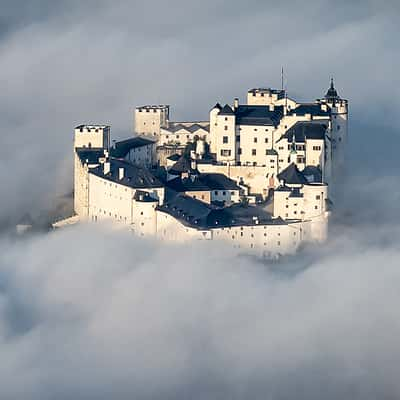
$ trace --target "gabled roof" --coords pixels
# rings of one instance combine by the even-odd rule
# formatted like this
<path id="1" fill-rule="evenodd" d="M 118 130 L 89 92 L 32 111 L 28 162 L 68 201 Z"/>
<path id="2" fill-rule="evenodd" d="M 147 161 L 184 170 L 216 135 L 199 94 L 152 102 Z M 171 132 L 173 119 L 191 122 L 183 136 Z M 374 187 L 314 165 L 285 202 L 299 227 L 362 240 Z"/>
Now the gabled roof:
<path id="1" fill-rule="evenodd" d="M 173 175 L 180 175 L 181 173 L 188 172 L 197 173 L 198 171 L 192 169 L 192 163 L 190 159 L 184 155 L 182 155 L 177 161 L 167 172 Z"/>
<path id="2" fill-rule="evenodd" d="M 198 177 L 204 184 L 208 186 L 210 190 L 240 190 L 240 188 L 235 181 L 220 173 L 210 173 L 206 174 L 202 174 Z"/>
<path id="3" fill-rule="evenodd" d="M 300 172 L 296 165 L 297 164 L 292 163 L 284 170 L 277 176 L 279 181 L 284 181 L 285 184 L 298 184 L 302 185 L 308 183 L 307 179 L 304 176 L 302 172 Z"/>
<path id="4" fill-rule="evenodd" d="M 232 109 L 227 103 L 221 110 L 218 114 L 218 115 L 222 115 L 231 116 L 235 115 L 235 114 Z"/>
<path id="5" fill-rule="evenodd" d="M 221 110 L 222 108 L 222 106 L 217 102 L 211 110 L 216 109 L 217 109 Z"/>
<path id="6" fill-rule="evenodd" d="M 133 149 L 154 144 L 154 141 L 141 137 L 136 137 L 132 138 L 121 141 L 115 143 L 115 147 L 110 149 L 110 155 L 113 157 L 119 158 L 123 158 Z"/>
<path id="7" fill-rule="evenodd" d="M 223 208 L 216 208 L 210 205 L 182 194 L 178 194 L 171 197 L 161 205 L 157 207 L 158 211 L 164 212 L 169 214 L 178 220 L 183 224 L 198 229 L 207 229 L 223 227 L 263 224 L 273 225 L 278 224 L 288 224 L 280 218 L 273 219 L 270 213 L 265 210 L 262 206 L 256 205 L 251 205 L 235 204 L 229 207 Z"/>
<path id="8" fill-rule="evenodd" d="M 181 179 L 180 177 L 174 179 L 167 182 L 167 186 L 171 189 L 177 192 L 203 191 L 210 191 L 210 188 L 204 183 L 196 175 L 192 175 L 188 178 Z"/>
<path id="9" fill-rule="evenodd" d="M 283 116 L 283 106 L 275 106 L 274 110 L 270 110 L 268 106 L 262 105 L 239 105 L 235 111 L 236 119 L 236 124 L 241 125 L 249 125 L 272 126 L 277 126 Z"/>
<path id="10" fill-rule="evenodd" d="M 286 132 L 279 140 L 286 138 L 290 142 L 294 141 L 298 143 L 304 143 L 308 139 L 317 139 L 324 140 L 327 127 L 325 124 L 321 123 L 303 121 L 299 121 L 294 125 L 286 131 Z"/>
<path id="11" fill-rule="evenodd" d="M 303 103 L 301 104 L 300 104 L 295 108 L 288 111 L 288 115 L 292 115 L 295 114 L 298 116 L 303 116 L 307 114 L 311 114 L 313 116 L 324 116 L 329 117 L 331 113 L 329 109 L 326 111 L 324 111 L 319 103 Z"/>
<path id="12" fill-rule="evenodd" d="M 119 159 L 109 158 L 110 166 L 110 172 L 104 175 L 104 166 L 102 165 L 90 170 L 89 172 L 95 175 L 122 185 L 134 188 L 142 189 L 149 188 L 160 188 L 164 186 L 160 180 L 159 180 L 147 169 L 138 167 L 128 162 Z M 119 180 L 119 168 L 124 168 L 124 177 Z"/>

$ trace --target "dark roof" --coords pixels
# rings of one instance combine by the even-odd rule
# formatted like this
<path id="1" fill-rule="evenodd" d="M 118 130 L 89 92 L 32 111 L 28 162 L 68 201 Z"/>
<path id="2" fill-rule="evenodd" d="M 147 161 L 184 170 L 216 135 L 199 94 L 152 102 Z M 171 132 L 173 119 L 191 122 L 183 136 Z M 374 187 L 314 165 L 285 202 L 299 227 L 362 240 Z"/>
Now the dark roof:
<path id="1" fill-rule="evenodd" d="M 198 191 L 226 190 L 240 190 L 240 188 L 235 181 L 227 177 L 223 174 L 217 173 L 211 173 L 207 174 L 193 174 L 186 178 L 182 179 L 178 177 L 174 179 L 167 182 L 167 186 L 171 189 L 177 192 Z"/>
<path id="2" fill-rule="evenodd" d="M 304 170 L 302 172 L 305 177 L 308 181 L 309 182 L 322 182 L 322 174 L 321 169 L 315 166 L 306 166 Z"/>
<path id="3" fill-rule="evenodd" d="M 184 172 L 197 172 L 197 170 L 193 170 L 192 167 L 192 162 L 189 158 L 184 155 L 182 155 L 177 161 L 167 172 L 173 175 L 179 175 Z"/>
<path id="4" fill-rule="evenodd" d="M 334 81 L 332 77 L 330 87 L 327 92 L 325 98 L 330 99 L 328 98 L 333 98 L 338 99 L 339 97 L 337 92 L 334 86 Z"/>
<path id="5" fill-rule="evenodd" d="M 162 212 L 168 213 L 185 225 L 199 229 L 207 229 L 219 227 L 225 227 L 246 225 L 267 224 L 287 224 L 281 218 L 273 219 L 270 213 L 265 210 L 262 206 L 256 205 L 250 205 L 236 204 L 226 208 L 217 208 L 182 194 L 178 194 L 170 198 L 162 205 L 158 206 L 157 209 Z"/>
<path id="6" fill-rule="evenodd" d="M 307 179 L 304 176 L 302 172 L 300 172 L 296 165 L 297 164 L 292 163 L 284 170 L 280 173 L 278 175 L 279 182 L 283 180 L 285 184 L 299 184 L 303 185 L 308 183 Z"/>
<path id="7" fill-rule="evenodd" d="M 220 173 L 209 173 L 207 174 L 201 174 L 199 177 L 200 180 L 212 190 L 240 190 L 240 188 L 235 181 Z"/>
<path id="8" fill-rule="evenodd" d="M 103 164 L 89 171 L 95 175 L 114 182 L 133 188 L 159 188 L 164 187 L 161 181 L 156 178 L 149 170 L 138 167 L 128 162 L 121 160 L 112 158 L 109 160 L 110 164 L 110 172 L 104 176 L 104 169 Z M 124 175 L 123 179 L 119 180 L 119 168 L 124 168 Z"/>
<path id="9" fill-rule="evenodd" d="M 181 155 L 176 153 L 177 154 L 174 154 L 166 158 L 172 161 L 176 161 L 179 160 L 180 156 L 181 158 Z"/>
<path id="10" fill-rule="evenodd" d="M 221 110 L 218 114 L 219 115 L 227 115 L 227 116 L 231 115 L 235 115 L 235 114 L 232 109 L 227 103 Z"/>
<path id="11" fill-rule="evenodd" d="M 307 114 L 311 114 L 313 116 L 330 116 L 331 112 L 330 114 L 329 108 L 327 111 L 324 111 L 319 103 L 302 103 L 295 108 L 288 111 L 288 115 L 291 115 L 295 114 L 298 116 L 303 116 Z"/>
<path id="12" fill-rule="evenodd" d="M 325 124 L 320 123 L 303 121 L 300 121 L 287 130 L 285 134 L 280 139 L 286 138 L 290 142 L 294 141 L 298 143 L 304 143 L 306 139 L 319 139 L 324 140 L 327 127 Z"/>
<path id="13" fill-rule="evenodd" d="M 154 144 L 154 141 L 145 138 L 139 137 L 136 137 L 128 139 L 118 142 L 115 143 L 115 147 L 110 149 L 110 155 L 113 157 L 120 158 L 124 158 L 129 152 L 132 149 L 141 147 Z"/>
<path id="14" fill-rule="evenodd" d="M 213 109 L 217 109 L 221 110 L 222 108 L 222 106 L 217 102 L 214 107 L 211 108 Z"/>
<path id="15" fill-rule="evenodd" d="M 155 198 L 151 196 L 149 192 L 144 191 L 140 190 L 137 190 L 134 195 L 134 199 L 137 201 L 142 202 L 158 202 L 158 199 Z"/>
<path id="16" fill-rule="evenodd" d="M 99 163 L 98 159 L 101 157 L 104 157 L 104 149 L 102 148 L 78 148 L 77 147 L 76 152 L 81 162 L 91 164 L 95 164 Z"/>
<path id="17" fill-rule="evenodd" d="M 276 150 L 272 149 L 267 149 L 266 151 L 266 155 L 272 155 L 277 156 L 278 154 Z"/>
<path id="18" fill-rule="evenodd" d="M 209 187 L 201 181 L 197 175 L 192 175 L 188 178 L 181 179 L 180 177 L 174 179 L 167 182 L 167 186 L 171 189 L 177 192 L 198 191 L 210 191 Z"/>
<path id="19" fill-rule="evenodd" d="M 252 125 L 273 126 L 277 126 L 279 123 L 283 115 L 283 106 L 275 106 L 273 111 L 270 110 L 268 106 L 262 105 L 239 105 L 235 111 L 236 119 L 236 123 L 239 125 Z"/>

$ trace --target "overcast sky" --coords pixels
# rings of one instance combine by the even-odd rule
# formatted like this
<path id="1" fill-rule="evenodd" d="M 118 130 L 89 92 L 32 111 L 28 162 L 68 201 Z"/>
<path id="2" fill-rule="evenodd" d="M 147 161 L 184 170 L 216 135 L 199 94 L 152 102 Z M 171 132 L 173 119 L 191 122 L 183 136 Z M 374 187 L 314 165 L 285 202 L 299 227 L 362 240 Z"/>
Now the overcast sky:
<path id="1" fill-rule="evenodd" d="M 52 198 L 71 189 L 73 127 L 81 123 L 111 123 L 113 136 L 120 139 L 131 135 L 133 107 L 147 103 L 170 103 L 173 119 L 204 119 L 215 102 L 231 102 L 235 96 L 244 101 L 247 88 L 280 85 L 280 69 L 284 65 L 289 95 L 302 101 L 324 96 L 333 75 L 340 95 L 350 100 L 350 147 L 347 178 L 328 245 L 322 249 L 309 249 L 299 259 L 268 266 L 227 253 L 218 248 L 157 246 L 102 227 L 79 227 L 14 243 L 0 237 L 0 398 L 21 400 L 52 399 L 278 399 L 399 399 L 398 373 L 400 369 L 399 334 L 399 215 L 400 187 L 398 183 L 400 139 L 396 116 L 400 105 L 398 36 L 399 1 L 224 1 L 86 1 L 14 0 L 1 5 L 0 18 L 1 99 L 0 180 L 2 191 L 0 220 L 47 208 Z"/>
<path id="2" fill-rule="evenodd" d="M 243 102 L 248 88 L 259 86 L 279 86 L 281 65 L 285 67 L 287 87 L 290 95 L 298 99 L 312 100 L 325 94 L 331 76 L 335 77 L 339 94 L 350 100 L 350 137 L 352 149 L 351 168 L 375 173 L 377 164 L 392 173 L 397 166 L 398 130 L 389 116 L 399 108 L 399 92 L 398 77 L 399 55 L 397 49 L 399 3 L 395 1 L 333 1 L 323 0 L 278 2 L 264 1 L 141 1 L 58 1 L 36 0 L 35 2 L 9 1 L 2 9 L 0 19 L 0 54 L 2 62 L 0 113 L 2 125 L 0 181 L 9 189 L 4 193 L 3 210 L 8 214 L 39 205 L 56 190 L 63 192 L 71 184 L 72 134 L 75 125 L 86 122 L 111 124 L 114 137 L 121 138 L 131 135 L 133 107 L 146 103 L 167 103 L 172 105 L 172 119 L 205 119 L 214 102 L 231 102 L 237 95 Z M 378 138 L 384 138 L 388 154 L 383 158 L 378 150 Z"/>

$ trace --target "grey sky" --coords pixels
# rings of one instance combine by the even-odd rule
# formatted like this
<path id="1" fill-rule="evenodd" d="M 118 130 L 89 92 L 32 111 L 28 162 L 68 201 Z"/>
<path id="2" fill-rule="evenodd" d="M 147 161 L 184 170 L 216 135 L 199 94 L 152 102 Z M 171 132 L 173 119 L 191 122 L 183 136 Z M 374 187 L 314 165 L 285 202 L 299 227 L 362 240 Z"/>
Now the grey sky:
<path id="1" fill-rule="evenodd" d="M 2 63 L 0 116 L 2 120 L 1 164 L 0 181 L 11 189 L 4 194 L 3 209 L 6 214 L 15 214 L 32 207 L 38 207 L 54 195 L 54 181 L 59 192 L 65 191 L 69 183 L 73 126 L 83 122 L 110 122 L 115 137 L 127 137 L 132 130 L 132 107 L 144 103 L 169 103 L 172 107 L 172 119 L 207 118 L 208 109 L 217 101 L 229 102 L 238 95 L 243 101 L 247 89 L 254 86 L 279 86 L 281 65 L 285 67 L 289 93 L 297 98 L 311 100 L 324 94 L 331 75 L 335 76 L 339 92 L 351 101 L 351 123 L 352 169 L 364 164 L 372 169 L 379 163 L 389 170 L 397 168 L 395 146 L 389 147 L 390 154 L 382 161 L 376 153 L 376 136 L 382 136 L 397 144 L 397 134 L 390 120 L 382 121 L 382 115 L 389 115 L 399 107 L 399 86 L 395 84 L 399 62 L 397 47 L 397 18 L 400 9 L 397 1 L 336 2 L 317 0 L 305 3 L 298 1 L 280 3 L 265 1 L 230 2 L 224 1 L 187 2 L 174 0 L 167 2 L 85 1 L 51 2 L 42 0 L 34 3 L 20 1 L 7 3 L 1 14 L 3 32 L 0 37 L 0 54 Z"/>

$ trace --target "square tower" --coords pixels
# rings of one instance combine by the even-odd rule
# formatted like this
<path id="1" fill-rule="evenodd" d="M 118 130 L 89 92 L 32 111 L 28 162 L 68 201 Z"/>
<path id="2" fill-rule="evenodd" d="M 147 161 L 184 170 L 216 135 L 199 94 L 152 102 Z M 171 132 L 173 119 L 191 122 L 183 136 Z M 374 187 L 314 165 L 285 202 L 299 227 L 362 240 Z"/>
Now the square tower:
<path id="1" fill-rule="evenodd" d="M 110 126 L 104 125 L 80 125 L 74 129 L 74 148 L 95 148 L 109 150 L 110 144 Z"/>
<path id="2" fill-rule="evenodd" d="M 135 118 L 134 131 L 137 135 L 141 135 L 150 136 L 158 140 L 160 135 L 160 131 L 161 127 L 168 127 L 169 113 L 169 105 L 145 105 L 147 106 L 136 107 L 135 112 Z"/>

